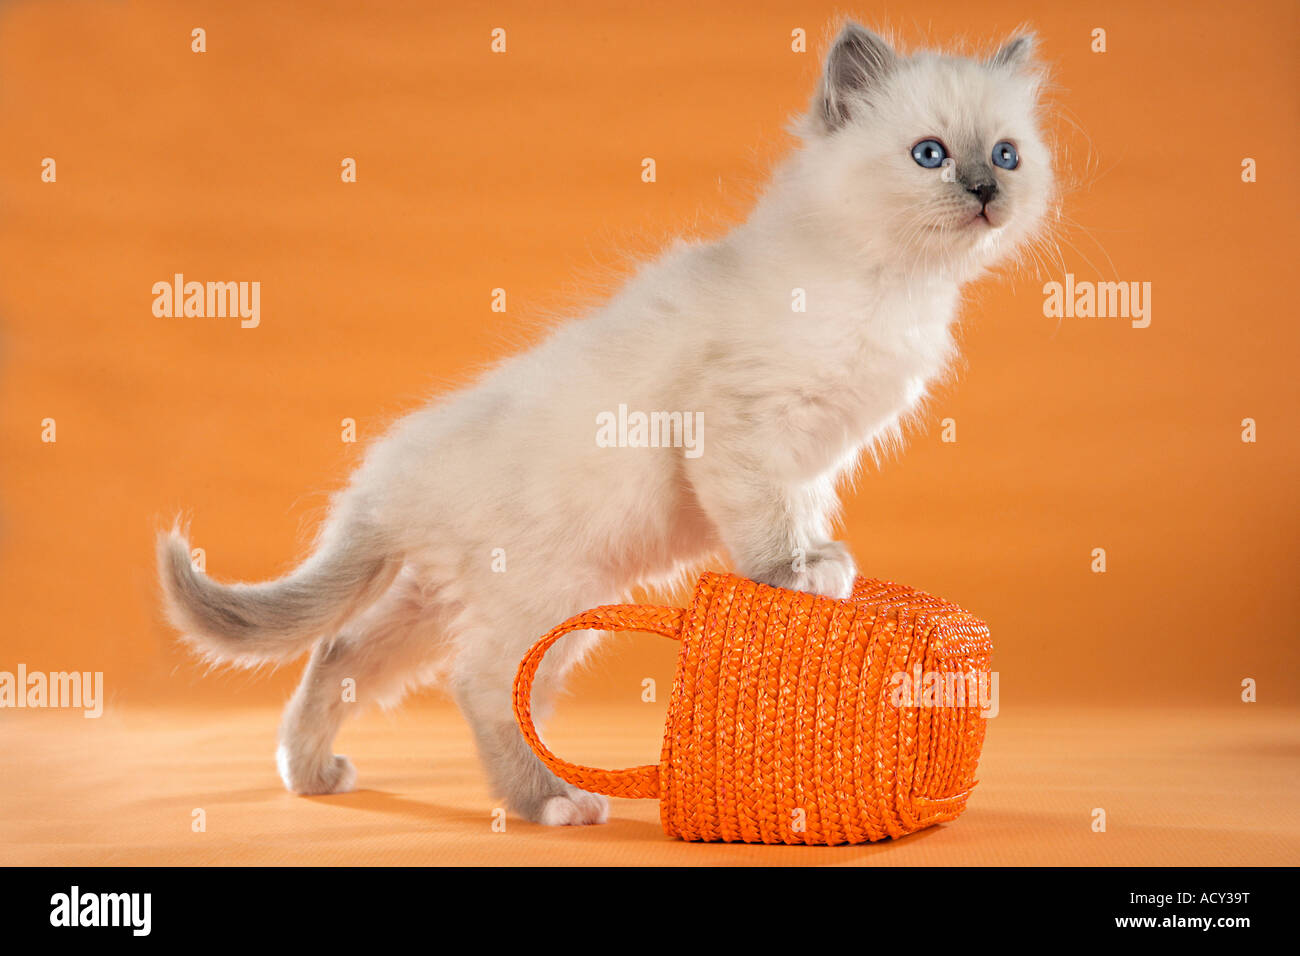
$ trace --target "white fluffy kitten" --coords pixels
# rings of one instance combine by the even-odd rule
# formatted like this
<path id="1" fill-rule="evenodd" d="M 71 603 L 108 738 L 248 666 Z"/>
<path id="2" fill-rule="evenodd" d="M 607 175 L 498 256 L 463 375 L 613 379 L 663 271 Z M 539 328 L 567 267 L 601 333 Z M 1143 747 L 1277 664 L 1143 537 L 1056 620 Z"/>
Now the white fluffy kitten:
<path id="1" fill-rule="evenodd" d="M 473 730 L 491 783 L 516 813 L 547 824 L 588 824 L 606 819 L 607 801 L 558 781 L 530 752 L 512 720 L 511 688 L 518 661 L 532 641 L 576 611 L 621 599 L 633 586 L 667 582 L 725 548 L 739 574 L 763 582 L 844 598 L 856 574 L 852 556 L 832 535 L 838 481 L 866 449 L 893 434 L 946 368 L 961 285 L 1028 239 L 1044 217 L 1052 192 L 1051 159 L 1036 120 L 1041 73 L 1031 60 L 1032 38 L 1019 35 L 986 61 L 927 53 L 899 55 L 879 36 L 849 23 L 833 45 L 797 151 L 782 164 L 748 221 L 717 241 L 678 244 L 634 276 L 608 304 L 562 327 L 534 349 L 503 363 L 474 386 L 401 419 L 369 452 L 347 488 L 336 496 L 314 553 L 289 575 L 268 583 L 221 585 L 196 572 L 180 532 L 160 537 L 159 560 L 171 621 L 210 659 L 246 664 L 289 658 L 314 645 L 309 665 L 284 717 L 277 763 L 286 786 L 306 795 L 351 789 L 356 771 L 331 745 L 345 711 L 340 682 L 354 678 L 359 701 L 391 702 L 442 673 Z M 702 453 L 693 458 L 681 447 L 602 447 L 596 439 L 598 417 L 624 406 L 633 411 L 703 413 Z M 545 661 L 534 696 L 541 715 L 569 669 L 600 635 L 573 635 Z M 794 289 L 805 290 L 806 312 L 792 310 Z M 507 572 L 494 567 L 503 549 Z"/>

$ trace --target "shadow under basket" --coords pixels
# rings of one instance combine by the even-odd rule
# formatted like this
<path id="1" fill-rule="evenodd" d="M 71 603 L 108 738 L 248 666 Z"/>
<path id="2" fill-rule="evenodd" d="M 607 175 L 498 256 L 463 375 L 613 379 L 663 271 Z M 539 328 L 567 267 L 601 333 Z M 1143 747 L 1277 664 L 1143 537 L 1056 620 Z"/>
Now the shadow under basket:
<path id="1" fill-rule="evenodd" d="M 515 716 L 532 749 L 556 775 L 584 790 L 616 797 L 659 798 L 663 830 L 684 840 L 816 845 L 855 844 L 902 836 L 960 815 L 970 794 L 985 732 L 980 699 L 990 686 L 992 649 L 987 625 L 955 605 L 904 585 L 858 577 L 851 598 L 838 600 L 767 586 L 734 575 L 709 572 L 701 575 L 686 609 L 623 604 L 601 607 L 574 616 L 542 637 L 523 658 L 514 685 Z M 581 629 L 654 632 L 681 642 L 659 764 L 608 771 L 572 764 L 553 755 L 538 738 L 531 713 L 530 688 L 547 649 L 568 632 Z"/>

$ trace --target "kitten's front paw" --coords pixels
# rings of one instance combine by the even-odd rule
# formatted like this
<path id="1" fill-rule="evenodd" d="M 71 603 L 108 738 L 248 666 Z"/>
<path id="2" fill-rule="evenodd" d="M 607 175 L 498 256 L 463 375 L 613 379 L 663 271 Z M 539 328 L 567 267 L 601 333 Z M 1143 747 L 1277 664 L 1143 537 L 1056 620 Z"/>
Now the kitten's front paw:
<path id="1" fill-rule="evenodd" d="M 608 817 L 609 803 L 606 797 L 571 788 L 568 793 L 548 798 L 542 805 L 537 822 L 549 826 L 577 826 L 606 823 Z"/>
<path id="2" fill-rule="evenodd" d="M 841 599 L 850 597 L 856 577 L 856 565 L 846 546 L 839 542 L 831 541 L 814 546 L 802 554 L 796 553 L 788 564 L 779 565 L 752 576 L 754 580 L 774 586 Z"/>

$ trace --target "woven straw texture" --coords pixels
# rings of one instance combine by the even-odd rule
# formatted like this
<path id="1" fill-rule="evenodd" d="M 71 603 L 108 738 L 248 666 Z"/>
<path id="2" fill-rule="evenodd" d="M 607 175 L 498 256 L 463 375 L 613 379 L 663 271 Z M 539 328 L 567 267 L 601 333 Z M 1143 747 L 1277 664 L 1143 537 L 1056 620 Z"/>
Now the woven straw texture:
<path id="1" fill-rule="evenodd" d="M 533 750 L 557 775 L 583 789 L 618 797 L 658 797 L 664 831 L 685 840 L 824 845 L 868 842 L 902 835 L 954 818 L 966 807 L 986 729 L 975 687 L 990 676 L 991 645 L 987 626 L 955 605 L 903 585 L 859 577 L 850 599 L 841 601 L 763 585 L 735 576 L 710 572 L 700 578 L 687 609 L 624 605 L 605 606 L 574 616 L 538 641 L 521 662 L 514 693 L 516 717 Z M 537 737 L 529 699 L 532 682 L 546 650 L 571 630 L 646 630 L 682 641 L 659 765 L 606 771 L 572 764 L 553 755 Z M 929 674 L 949 675 L 948 697 L 923 697 L 921 686 Z M 914 696 L 900 693 L 910 680 Z"/>

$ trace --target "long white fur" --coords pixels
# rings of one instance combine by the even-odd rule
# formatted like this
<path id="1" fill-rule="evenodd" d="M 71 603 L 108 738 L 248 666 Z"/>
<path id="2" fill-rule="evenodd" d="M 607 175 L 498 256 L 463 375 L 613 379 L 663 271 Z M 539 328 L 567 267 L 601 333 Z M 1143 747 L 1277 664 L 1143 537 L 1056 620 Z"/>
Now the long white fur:
<path id="1" fill-rule="evenodd" d="M 475 385 L 407 416 L 373 447 L 334 505 L 315 553 L 290 576 L 260 585 L 219 585 L 193 570 L 179 529 L 159 539 L 160 572 L 172 621 L 210 659 L 246 664 L 284 659 L 315 645 L 305 675 L 284 716 L 277 762 L 286 786 L 299 793 L 334 792 L 352 787 L 356 770 L 331 747 L 343 714 L 341 681 L 354 678 L 360 702 L 389 703 L 441 672 L 473 729 L 491 784 L 517 813 L 547 824 L 603 822 L 608 802 L 558 781 L 526 748 L 511 716 L 511 683 L 522 653 L 539 635 L 578 610 L 618 600 L 634 587 L 668 583 L 723 550 L 742 576 L 843 598 L 856 569 L 848 550 L 831 538 L 839 483 L 864 453 L 891 439 L 950 364 L 960 287 L 1031 238 L 1052 200 L 1051 159 L 1036 120 L 1041 75 L 1027 38 L 1016 38 L 986 62 L 925 52 L 903 57 L 863 28 L 848 24 L 834 45 L 797 148 L 779 168 L 748 221 L 717 241 L 679 243 L 635 274 L 607 304 L 558 328 L 541 344 L 504 362 Z M 682 448 L 608 448 L 596 444 L 597 416 L 623 405 L 633 410 L 703 412 L 703 454 L 691 459 Z M 991 224 L 971 221 L 982 205 L 966 188 L 914 163 L 911 146 L 932 135 L 945 141 L 961 169 L 986 162 L 995 141 L 1012 139 L 1022 158 L 1020 169 L 996 171 L 999 193 L 989 207 Z M 565 674 L 598 637 L 591 633 L 569 636 L 540 672 L 534 699 L 543 717 Z M 806 294 L 806 313 L 791 310 L 794 289 Z M 503 551 L 507 570 L 493 570 Z"/>

